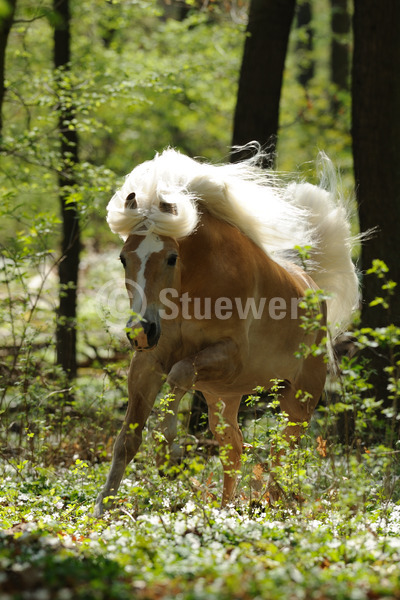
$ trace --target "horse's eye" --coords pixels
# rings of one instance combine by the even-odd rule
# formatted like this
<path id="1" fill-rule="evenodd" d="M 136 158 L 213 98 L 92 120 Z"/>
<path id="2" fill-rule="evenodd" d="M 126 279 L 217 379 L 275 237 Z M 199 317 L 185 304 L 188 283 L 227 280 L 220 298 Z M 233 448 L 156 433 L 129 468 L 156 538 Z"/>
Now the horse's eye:
<path id="1" fill-rule="evenodd" d="M 120 255 L 120 257 L 119 258 L 124 268 L 126 267 L 126 261 L 124 256 Z"/>
<path id="2" fill-rule="evenodd" d="M 177 261 L 178 255 L 176 254 L 172 254 L 167 258 L 167 262 L 168 266 L 175 266 Z"/>

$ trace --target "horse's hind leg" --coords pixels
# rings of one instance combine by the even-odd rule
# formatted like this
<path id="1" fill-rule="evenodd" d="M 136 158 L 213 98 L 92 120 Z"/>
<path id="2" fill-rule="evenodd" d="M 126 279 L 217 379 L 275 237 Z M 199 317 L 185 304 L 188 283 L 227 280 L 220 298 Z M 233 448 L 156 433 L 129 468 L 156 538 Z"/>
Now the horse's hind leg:
<path id="1" fill-rule="evenodd" d="M 156 369 L 154 363 L 149 363 L 144 354 L 136 354 L 131 363 L 128 378 L 129 402 L 123 425 L 114 445 L 112 463 L 106 482 L 96 501 L 94 512 L 94 516 L 101 516 L 104 510 L 103 501 L 108 497 L 112 497 L 116 495 L 126 467 L 138 451 L 142 440 L 142 431 L 151 411 L 162 382 L 162 374 L 161 370 Z"/>
<path id="2" fill-rule="evenodd" d="M 209 424 L 212 432 L 220 447 L 220 457 L 224 471 L 222 503 L 222 507 L 233 499 L 237 482 L 237 473 L 241 465 L 241 457 L 243 446 L 243 438 L 237 420 L 238 411 L 241 400 L 241 396 L 226 397 L 222 399 L 205 395 L 208 406 Z"/>
<path id="3" fill-rule="evenodd" d="M 296 380 L 294 384 L 286 382 L 284 388 L 280 394 L 280 403 L 281 411 L 287 414 L 289 424 L 285 428 L 282 433 L 284 440 L 292 447 L 297 443 L 302 433 L 310 421 L 324 389 L 327 367 L 322 356 L 318 357 L 309 356 L 304 362 L 303 370 Z M 273 448 L 271 450 L 272 460 L 271 471 L 268 484 L 269 499 L 273 502 L 280 498 L 281 492 L 280 488 L 275 479 L 273 472 L 274 468 L 280 464 L 280 458 L 285 451 Z"/>

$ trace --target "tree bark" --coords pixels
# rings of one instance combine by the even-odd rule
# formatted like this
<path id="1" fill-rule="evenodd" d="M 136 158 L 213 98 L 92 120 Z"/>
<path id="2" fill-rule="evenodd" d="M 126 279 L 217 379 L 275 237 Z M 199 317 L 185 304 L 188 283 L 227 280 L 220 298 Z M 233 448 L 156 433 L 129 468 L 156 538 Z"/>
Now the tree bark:
<path id="1" fill-rule="evenodd" d="M 5 89 L 5 61 L 7 44 L 9 35 L 14 18 L 16 7 L 16 0 L 7 0 L 8 11 L 4 16 L 0 18 L 0 143 L 1 143 L 3 127 L 3 104 L 6 90 Z"/>
<path id="2" fill-rule="evenodd" d="M 56 23 L 54 33 L 54 61 L 56 86 L 61 93 L 58 107 L 61 162 L 61 170 L 58 178 L 62 220 L 62 236 L 61 249 L 62 255 L 59 265 L 59 283 L 60 287 L 58 317 L 56 335 L 57 362 L 63 369 L 71 381 L 77 374 L 76 341 L 77 291 L 80 251 L 80 241 L 79 210 L 75 203 L 68 203 L 71 188 L 76 184 L 74 176 L 74 168 L 78 162 L 78 137 L 73 122 L 75 114 L 73 104 L 68 97 L 68 91 L 62 88 L 63 77 L 70 67 L 71 44 L 70 39 L 70 23 L 69 0 L 54 0 L 54 8 L 56 15 Z"/>
<path id="3" fill-rule="evenodd" d="M 236 108 L 234 118 L 234 127 L 232 144 L 240 146 L 252 141 L 258 141 L 263 147 L 267 147 L 273 153 L 275 148 L 279 122 L 279 107 L 284 67 L 290 30 L 295 11 L 296 0 L 251 0 L 246 38 L 239 80 L 239 84 Z M 248 158 L 248 152 L 241 152 L 232 154 L 232 161 Z M 265 167 L 271 167 L 271 161 L 266 161 Z"/>
<path id="4" fill-rule="evenodd" d="M 354 25 L 354 51 L 352 81 L 352 125 L 354 166 L 361 232 L 378 226 L 378 233 L 362 246 L 362 267 L 364 271 L 370 267 L 374 258 L 384 259 L 389 268 L 389 277 L 400 284 L 400 238 L 398 230 L 400 221 L 400 50 L 400 2 L 396 0 L 386 0 L 384 5 L 376 0 L 355 0 Z M 370 307 L 369 303 L 377 296 L 382 296 L 381 281 L 369 275 L 364 280 L 364 298 L 362 310 L 362 322 L 365 327 L 381 327 L 393 323 L 400 326 L 400 295 L 398 291 L 392 298 L 390 312 L 378 307 Z M 382 357 L 384 350 L 373 361 L 377 374 L 375 384 L 378 397 L 384 397 L 387 393 L 383 367 L 389 364 L 390 356 Z"/>

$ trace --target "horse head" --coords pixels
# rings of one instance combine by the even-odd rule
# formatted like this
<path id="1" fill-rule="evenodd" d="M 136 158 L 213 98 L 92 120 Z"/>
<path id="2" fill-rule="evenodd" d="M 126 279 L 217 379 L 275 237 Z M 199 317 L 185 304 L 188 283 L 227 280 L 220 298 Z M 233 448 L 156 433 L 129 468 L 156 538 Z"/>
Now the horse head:
<path id="1" fill-rule="evenodd" d="M 131 315 L 126 325 L 127 335 L 132 346 L 138 351 L 150 350 L 156 346 L 161 334 L 161 327 L 160 310 L 162 306 L 159 294 L 165 289 L 179 290 L 180 282 L 180 269 L 178 247 L 177 241 L 173 238 L 158 235 L 153 232 L 149 231 L 144 234 L 132 234 L 127 238 L 120 255 L 120 259 L 125 269 L 125 283 L 131 303 Z"/>

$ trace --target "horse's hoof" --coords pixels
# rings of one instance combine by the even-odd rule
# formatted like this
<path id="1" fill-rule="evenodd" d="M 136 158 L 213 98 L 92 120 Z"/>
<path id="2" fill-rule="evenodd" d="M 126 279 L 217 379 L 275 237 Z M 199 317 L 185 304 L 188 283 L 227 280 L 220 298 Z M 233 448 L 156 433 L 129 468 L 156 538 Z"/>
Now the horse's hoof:
<path id="1" fill-rule="evenodd" d="M 266 495 L 266 496 L 268 503 L 272 506 L 276 504 L 281 500 L 284 495 L 282 488 L 275 482 L 268 484 Z"/>
<path id="2" fill-rule="evenodd" d="M 97 497 L 96 501 L 92 515 L 95 518 L 100 518 L 103 516 L 105 511 L 109 509 L 111 506 L 111 504 L 108 500 L 105 504 L 104 500 L 104 496 L 102 492 L 97 496 Z"/>
<path id="3" fill-rule="evenodd" d="M 95 518 L 100 518 L 102 517 L 104 513 L 104 509 L 103 504 L 101 501 L 100 503 L 96 503 L 93 511 L 92 516 Z"/>

